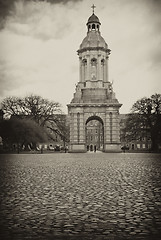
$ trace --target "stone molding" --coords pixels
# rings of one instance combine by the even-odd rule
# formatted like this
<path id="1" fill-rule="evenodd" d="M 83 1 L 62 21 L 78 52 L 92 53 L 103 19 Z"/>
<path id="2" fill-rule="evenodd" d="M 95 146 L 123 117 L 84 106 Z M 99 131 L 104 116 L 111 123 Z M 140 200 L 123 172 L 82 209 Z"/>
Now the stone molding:
<path id="1" fill-rule="evenodd" d="M 115 107 L 119 108 L 123 105 L 119 103 L 99 103 L 101 104 L 93 103 L 71 103 L 67 105 L 69 107 L 67 108 L 75 107 L 73 108 L 78 107 Z M 110 110 L 109 111 L 110 113 Z"/>
<path id="2" fill-rule="evenodd" d="M 109 54 L 107 55 L 110 55 L 111 50 L 107 48 L 107 49 L 103 47 L 88 47 L 81 49 L 77 50 L 77 52 L 78 54 L 88 51 L 96 50 L 97 51 L 101 50 Z"/>

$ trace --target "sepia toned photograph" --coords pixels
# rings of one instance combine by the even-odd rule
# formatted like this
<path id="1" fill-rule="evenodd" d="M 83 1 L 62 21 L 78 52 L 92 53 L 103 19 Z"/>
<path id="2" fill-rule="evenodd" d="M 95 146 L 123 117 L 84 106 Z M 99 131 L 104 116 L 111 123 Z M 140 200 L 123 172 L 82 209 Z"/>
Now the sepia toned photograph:
<path id="1" fill-rule="evenodd" d="M 5 240 L 136 240 L 161 240 L 161 234 L 161 0 L 0 0 L 0 239 Z"/>

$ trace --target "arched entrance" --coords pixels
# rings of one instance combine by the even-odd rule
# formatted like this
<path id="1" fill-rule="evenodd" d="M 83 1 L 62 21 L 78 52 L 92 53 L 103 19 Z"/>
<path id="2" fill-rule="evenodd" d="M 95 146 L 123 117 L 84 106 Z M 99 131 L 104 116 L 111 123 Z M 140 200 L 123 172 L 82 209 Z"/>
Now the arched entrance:
<path id="1" fill-rule="evenodd" d="M 97 116 L 92 116 L 88 118 L 85 125 L 85 129 L 86 143 L 86 147 L 87 151 L 93 152 L 94 151 L 104 151 L 104 126 L 103 122 L 101 118 Z"/>

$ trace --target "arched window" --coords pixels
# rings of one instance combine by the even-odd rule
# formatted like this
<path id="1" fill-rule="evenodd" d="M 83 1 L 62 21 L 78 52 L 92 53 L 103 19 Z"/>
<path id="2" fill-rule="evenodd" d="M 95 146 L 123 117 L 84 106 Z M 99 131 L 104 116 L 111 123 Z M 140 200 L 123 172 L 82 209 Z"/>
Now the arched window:
<path id="1" fill-rule="evenodd" d="M 101 61 L 101 65 L 104 65 L 105 64 L 105 60 L 103 58 Z"/>
<path id="2" fill-rule="evenodd" d="M 101 61 L 101 79 L 104 80 L 105 78 L 105 60 L 103 58 Z"/>
<path id="3" fill-rule="evenodd" d="M 99 25 L 97 25 L 97 29 L 99 30 Z"/>
<path id="4" fill-rule="evenodd" d="M 95 24 L 92 24 L 92 30 L 95 30 Z"/>
<path id="5" fill-rule="evenodd" d="M 87 60 L 85 59 L 83 59 L 82 62 L 84 66 L 87 65 Z"/>
<path id="6" fill-rule="evenodd" d="M 97 59 L 93 58 L 92 60 L 91 58 L 91 64 L 92 66 L 96 66 L 97 62 Z"/>
<path id="7" fill-rule="evenodd" d="M 87 69 L 87 59 L 83 59 L 82 62 L 82 75 L 84 81 L 86 79 Z"/>
<path id="8" fill-rule="evenodd" d="M 96 71 L 97 63 L 97 59 L 93 58 L 92 60 L 91 58 L 91 76 L 92 80 L 96 80 Z"/>
<path id="9" fill-rule="evenodd" d="M 91 25 L 88 25 L 88 31 L 92 30 L 91 29 Z"/>

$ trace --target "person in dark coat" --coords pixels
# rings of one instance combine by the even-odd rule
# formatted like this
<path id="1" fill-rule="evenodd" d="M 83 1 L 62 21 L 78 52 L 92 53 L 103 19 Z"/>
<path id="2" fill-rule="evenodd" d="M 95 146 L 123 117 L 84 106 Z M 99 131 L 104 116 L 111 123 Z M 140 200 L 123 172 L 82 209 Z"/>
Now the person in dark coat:
<path id="1" fill-rule="evenodd" d="M 94 152 L 96 152 L 96 144 L 94 147 Z"/>

